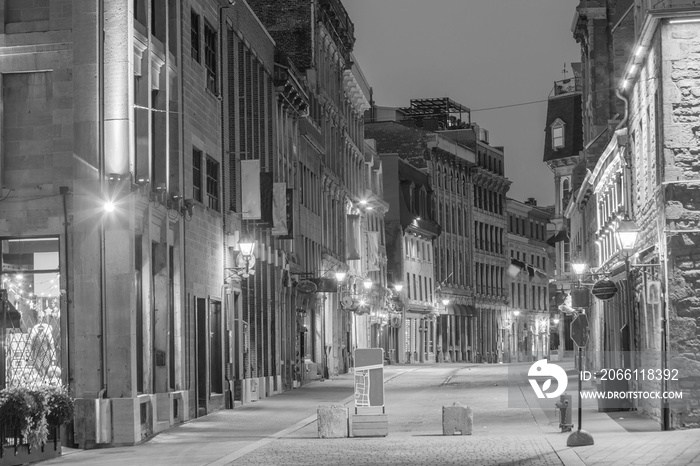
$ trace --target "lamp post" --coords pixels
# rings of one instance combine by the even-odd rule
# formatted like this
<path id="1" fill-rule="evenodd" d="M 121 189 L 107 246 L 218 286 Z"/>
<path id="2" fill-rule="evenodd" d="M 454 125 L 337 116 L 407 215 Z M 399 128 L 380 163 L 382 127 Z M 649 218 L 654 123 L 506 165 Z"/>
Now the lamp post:
<path id="1" fill-rule="evenodd" d="M 633 294 L 632 290 L 633 282 L 630 275 L 630 252 L 634 249 L 639 232 L 639 228 L 634 221 L 633 221 L 626 216 L 618 225 L 616 232 L 616 236 L 621 249 L 624 254 L 625 266 L 625 275 L 627 282 L 626 293 L 628 324 L 628 336 L 629 340 L 628 355 L 626 359 L 626 367 L 632 368 L 632 353 L 635 349 L 634 336 L 635 336 Z"/>
<path id="2" fill-rule="evenodd" d="M 403 289 L 403 284 L 399 282 L 393 285 L 395 293 L 394 300 L 399 304 L 398 308 L 401 314 L 401 324 L 397 327 L 393 329 L 392 344 L 393 348 L 392 349 L 393 353 L 391 355 L 393 362 L 400 362 L 400 356 L 402 353 L 402 342 L 405 342 L 406 320 L 406 311 L 402 301 L 402 297 L 401 293 Z M 403 352 L 405 354 L 405 347 Z"/>

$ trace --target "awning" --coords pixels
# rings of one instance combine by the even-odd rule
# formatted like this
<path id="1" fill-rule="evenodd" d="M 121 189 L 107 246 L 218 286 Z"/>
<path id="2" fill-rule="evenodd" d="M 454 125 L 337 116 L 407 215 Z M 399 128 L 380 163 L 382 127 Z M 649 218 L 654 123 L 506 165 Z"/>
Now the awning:
<path id="1" fill-rule="evenodd" d="M 558 242 L 562 241 L 568 238 L 568 234 L 566 230 L 560 230 L 558 233 L 548 239 L 546 242 L 549 246 L 553 246 Z"/>

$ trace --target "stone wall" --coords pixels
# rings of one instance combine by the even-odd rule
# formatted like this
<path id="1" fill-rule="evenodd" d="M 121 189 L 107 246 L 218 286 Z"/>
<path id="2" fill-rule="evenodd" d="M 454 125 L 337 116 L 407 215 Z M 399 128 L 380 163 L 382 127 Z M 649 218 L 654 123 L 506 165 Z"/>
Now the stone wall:
<path id="1" fill-rule="evenodd" d="M 670 355 L 670 364 L 679 370 L 679 382 L 671 384 L 670 389 L 680 389 L 684 391 L 684 398 L 671 403 L 672 427 L 700 427 L 700 304 L 697 297 L 700 290 L 700 255 L 697 251 L 700 244 L 700 192 L 696 183 L 700 175 L 700 141 L 697 130 L 700 120 L 700 24 L 689 23 L 685 24 L 667 24 L 661 32 L 662 53 L 663 111 L 663 144 L 664 170 L 662 174 L 665 182 L 665 214 L 669 253 L 668 262 L 668 308 L 670 349 L 674 354 Z"/>

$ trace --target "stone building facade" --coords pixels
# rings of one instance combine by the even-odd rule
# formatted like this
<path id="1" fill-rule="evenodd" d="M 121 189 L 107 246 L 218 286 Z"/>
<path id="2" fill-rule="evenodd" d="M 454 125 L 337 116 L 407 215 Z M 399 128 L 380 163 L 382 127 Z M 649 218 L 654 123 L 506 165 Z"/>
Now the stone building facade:
<path id="1" fill-rule="evenodd" d="M 332 278 L 335 271 L 344 271 L 352 277 L 365 277 L 367 273 L 361 252 L 366 236 L 361 234 L 361 219 L 364 211 L 360 203 L 365 197 L 367 165 L 364 152 L 364 112 L 369 106 L 368 98 L 369 86 L 354 62 L 352 52 L 355 39 L 353 23 L 339 0 L 309 1 L 283 1 L 253 0 L 248 2 L 274 39 L 278 50 L 289 58 L 300 72 L 309 94 L 309 116 L 301 129 L 303 143 L 309 148 L 304 156 L 308 171 L 305 185 L 298 190 L 302 196 L 299 228 L 295 237 L 295 262 L 292 267 L 299 279 L 324 277 Z M 306 320 L 304 369 L 324 377 L 348 371 L 351 362 L 353 314 L 342 309 L 339 293 L 322 292 L 306 298 Z"/>
<path id="2" fill-rule="evenodd" d="M 620 89 L 629 100 L 628 145 L 635 188 L 632 195 L 635 219 L 641 230 L 637 244 L 639 265 L 647 265 L 636 276 L 634 286 L 638 296 L 639 324 L 636 342 L 640 349 L 646 349 L 639 364 L 678 370 L 678 380 L 649 382 L 641 385 L 648 389 L 684 390 L 683 400 L 672 400 L 667 407 L 660 403 L 640 403 L 640 408 L 669 428 L 700 427 L 700 410 L 696 404 L 700 394 L 700 346 L 698 336 L 700 309 L 696 304 L 699 229 L 697 215 L 700 208 L 696 201 L 698 141 L 693 132 L 699 114 L 696 90 L 700 78 L 694 70 L 700 60 L 698 53 L 700 41 L 700 9 L 687 4 L 664 3 L 647 9 L 643 2 L 635 2 L 644 12 L 636 18 L 636 34 L 624 81 L 619 83 Z M 657 301 L 650 291 L 650 282 L 660 282 L 661 299 Z"/>
<path id="3" fill-rule="evenodd" d="M 397 154 L 386 153 L 382 156 L 385 199 L 389 207 L 385 221 L 388 284 L 395 292 L 394 318 L 389 327 L 387 353 L 389 360 L 396 363 L 436 362 L 438 341 L 436 319 L 438 311 L 435 306 L 434 243 L 440 232 L 433 209 L 434 195 L 427 174 L 407 162 Z"/>
<path id="4" fill-rule="evenodd" d="M 696 98 L 692 90 L 697 84 L 694 45 L 697 41 L 700 10 L 689 2 L 601 1 L 582 1 L 576 11 L 573 33 L 582 46 L 584 103 L 594 101 L 588 94 L 599 84 L 613 87 L 615 95 L 608 95 L 608 103 L 598 106 L 583 105 L 584 149 L 581 162 L 573 172 L 573 196 L 566 212 L 572 244 L 590 267 L 588 277 L 610 279 L 617 285 L 618 293 L 605 302 L 594 299 L 591 305 L 591 348 L 587 357 L 592 369 L 611 367 L 651 371 L 678 370 L 676 380 L 639 378 L 629 381 L 627 388 L 633 390 L 683 390 L 683 398 L 668 401 L 646 399 L 632 400 L 627 407 L 638 409 L 658 421 L 664 429 L 698 427 L 697 401 L 699 373 L 696 327 L 698 315 L 694 306 L 697 232 L 694 185 L 698 176 L 694 168 L 698 143 L 691 130 L 695 117 Z M 634 221 L 640 230 L 633 250 L 623 251 L 615 239 L 616 230 L 626 218 Z M 601 56 L 605 52 L 595 46 L 600 40 L 609 41 L 607 66 Z M 609 121 L 592 131 L 596 113 Z"/>
<path id="5" fill-rule="evenodd" d="M 366 133 L 377 141 L 379 152 L 396 152 L 403 159 L 428 173 L 434 198 L 435 221 L 440 225 L 442 233 L 433 246 L 435 275 L 433 306 L 439 310 L 437 342 L 438 361 L 498 362 L 498 323 L 506 308 L 505 272 L 507 268 L 505 246 L 505 195 L 510 185 L 504 174 L 504 159 L 502 149 L 489 146 L 487 133 L 470 122 L 469 109 L 447 98 L 431 99 L 412 99 L 410 107 L 396 109 L 373 107 L 371 115 L 374 121 L 366 123 Z"/>
<path id="6" fill-rule="evenodd" d="M 509 295 L 508 310 L 499 322 L 499 351 L 504 362 L 528 361 L 550 357 L 550 335 L 554 333 L 558 335 L 559 313 L 551 313 L 549 305 L 549 279 L 553 265 L 554 253 L 553 247 L 547 244 L 547 226 L 552 214 L 551 210 L 537 206 L 536 200 L 532 199 L 523 202 L 508 198 L 506 208 L 508 217 L 507 242 L 510 263 L 507 269 L 505 286 Z M 558 348 L 559 343 L 555 342 L 554 348 Z"/>

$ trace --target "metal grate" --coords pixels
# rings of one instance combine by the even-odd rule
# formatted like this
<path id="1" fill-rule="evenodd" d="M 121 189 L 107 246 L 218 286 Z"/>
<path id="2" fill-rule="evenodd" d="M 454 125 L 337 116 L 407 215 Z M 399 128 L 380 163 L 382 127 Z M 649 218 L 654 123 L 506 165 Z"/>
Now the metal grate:
<path id="1" fill-rule="evenodd" d="M 6 387 L 22 387 L 34 389 L 46 384 L 61 385 L 61 374 L 59 352 L 60 337 L 58 339 L 59 319 L 56 315 L 45 315 L 35 320 L 25 316 L 27 332 L 17 328 L 8 329 L 5 334 L 6 362 Z"/>

